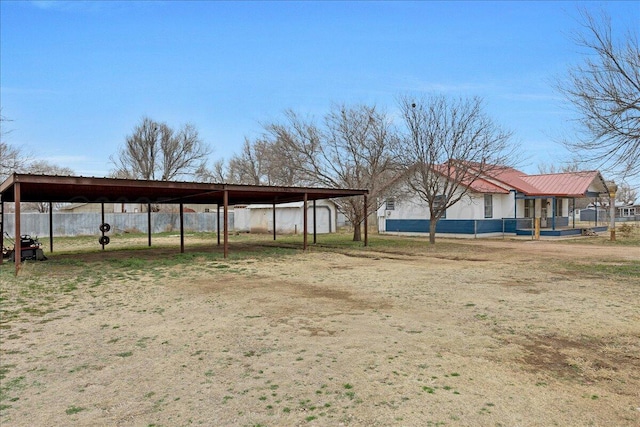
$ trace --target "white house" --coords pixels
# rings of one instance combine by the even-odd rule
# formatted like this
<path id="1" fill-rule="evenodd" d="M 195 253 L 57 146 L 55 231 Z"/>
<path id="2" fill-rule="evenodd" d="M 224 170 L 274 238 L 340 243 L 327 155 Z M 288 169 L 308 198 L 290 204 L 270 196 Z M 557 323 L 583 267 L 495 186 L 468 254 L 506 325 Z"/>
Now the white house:
<path id="1" fill-rule="evenodd" d="M 436 232 L 457 235 L 480 235 L 489 236 L 502 233 L 531 234 L 534 218 L 540 218 L 541 235 L 557 235 L 578 234 L 582 231 L 571 227 L 576 218 L 571 216 L 576 199 L 609 195 L 607 186 L 600 173 L 596 171 L 550 174 L 530 175 L 509 167 L 499 167 L 471 183 L 468 188 L 468 196 L 446 210 L 445 216 L 438 221 Z M 428 233 L 430 220 L 428 204 L 415 196 L 397 200 L 388 198 L 377 212 L 380 233 Z"/>

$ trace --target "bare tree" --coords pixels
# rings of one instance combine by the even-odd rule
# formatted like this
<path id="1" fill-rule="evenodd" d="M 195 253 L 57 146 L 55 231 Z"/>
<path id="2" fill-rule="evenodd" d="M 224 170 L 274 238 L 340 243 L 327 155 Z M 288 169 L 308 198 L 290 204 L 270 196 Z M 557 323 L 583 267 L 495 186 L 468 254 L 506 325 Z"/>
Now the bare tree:
<path id="1" fill-rule="evenodd" d="M 239 184 L 262 185 L 262 184 L 269 185 L 270 181 L 268 171 L 268 142 L 261 140 L 250 141 L 249 139 L 245 139 L 241 152 L 230 159 L 228 166 L 228 174 L 230 182 Z"/>
<path id="2" fill-rule="evenodd" d="M 27 173 L 33 174 L 56 175 L 65 176 L 74 175 L 74 172 L 71 168 L 55 165 L 43 160 L 31 162 L 25 169 Z M 34 209 L 41 213 L 45 213 L 49 212 L 49 202 L 31 202 L 29 203 L 25 203 L 25 209 Z M 62 203 L 56 203 L 52 205 L 54 210 L 63 205 Z"/>
<path id="3" fill-rule="evenodd" d="M 197 129 L 192 124 L 186 124 L 180 130 L 175 131 L 166 124 L 157 122 L 145 116 L 139 125 L 135 127 L 132 134 L 126 138 L 125 146 L 121 148 L 117 156 L 112 156 L 111 161 L 115 167 L 114 176 L 152 180 L 170 181 L 186 175 L 195 175 L 212 150 L 200 139 Z"/>
<path id="4" fill-rule="evenodd" d="M 554 164 L 538 164 L 537 166 L 539 174 L 550 174 L 559 173 L 576 172 L 580 171 L 580 165 L 578 161 L 574 161 L 566 163 L 560 165 Z"/>
<path id="5" fill-rule="evenodd" d="M 290 110 L 285 113 L 287 121 L 283 124 L 274 124 L 267 126 L 267 131 L 272 137 L 280 157 L 286 160 L 288 166 L 293 169 L 302 183 L 309 185 L 319 185 L 336 188 L 369 189 L 369 203 L 366 207 L 367 214 L 374 211 L 377 207 L 376 202 L 388 188 L 397 170 L 393 155 L 397 139 L 387 115 L 373 106 L 362 105 L 351 107 L 342 105 L 333 107 L 325 116 L 322 128 L 311 120 L 304 120 Z M 338 209 L 349 219 L 354 228 L 353 241 L 361 241 L 361 224 L 364 219 L 365 207 L 361 198 L 335 199 Z"/>
<path id="6" fill-rule="evenodd" d="M 482 100 L 476 97 L 468 99 L 451 99 L 444 96 L 434 95 L 417 101 L 408 96 L 401 97 L 399 101 L 401 113 L 406 126 L 406 132 L 400 146 L 400 151 L 405 172 L 406 184 L 410 190 L 428 205 L 430 218 L 429 239 L 431 245 L 435 243 L 436 224 L 443 216 L 447 209 L 469 195 L 472 185 L 497 165 L 504 165 L 513 153 L 509 146 L 511 133 L 502 129 L 483 112 Z"/>
<path id="7" fill-rule="evenodd" d="M 6 127 L 7 122 L 11 121 L 1 114 L 1 109 L 0 112 L 0 183 L 4 181 L 8 176 L 17 171 L 22 171 L 29 162 L 28 156 L 18 147 L 10 145 L 6 140 L 6 136 L 11 133 L 11 130 Z"/>
<path id="8" fill-rule="evenodd" d="M 242 184 L 288 186 L 299 185 L 303 179 L 294 165 L 301 159 L 294 160 L 296 154 L 287 150 L 279 140 L 270 140 L 267 136 L 252 140 L 246 139 L 240 153 L 232 157 L 228 164 L 227 174 L 230 182 Z"/>
<path id="9" fill-rule="evenodd" d="M 631 205 L 635 202 L 638 197 L 638 193 L 637 189 L 632 188 L 629 184 L 623 183 L 618 186 L 618 190 L 616 194 L 616 200 L 625 204 L 626 205 Z"/>
<path id="10" fill-rule="evenodd" d="M 228 173 L 227 168 L 223 159 L 219 159 L 213 163 L 211 170 L 205 164 L 201 164 L 199 168 L 195 171 L 195 179 L 199 181 L 211 183 L 224 183 L 231 182 L 228 178 Z"/>
<path id="11" fill-rule="evenodd" d="M 636 32 L 629 30 L 622 41 L 618 43 L 613 37 L 610 17 L 605 12 L 598 20 L 584 10 L 581 12 L 582 30 L 574 37 L 578 45 L 585 48 L 589 54 L 582 64 L 574 66 L 568 70 L 568 77 L 556 80 L 555 87 L 577 111 L 580 117 L 577 121 L 580 130 L 575 140 L 566 141 L 564 145 L 586 162 L 593 163 L 622 177 L 640 174 L 640 51 Z"/>

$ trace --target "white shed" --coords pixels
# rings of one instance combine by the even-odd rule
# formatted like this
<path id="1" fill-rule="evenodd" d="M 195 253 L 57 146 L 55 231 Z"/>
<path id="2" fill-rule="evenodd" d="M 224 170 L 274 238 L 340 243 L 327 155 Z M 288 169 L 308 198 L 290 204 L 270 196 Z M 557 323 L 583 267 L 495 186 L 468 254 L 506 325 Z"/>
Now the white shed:
<path id="1" fill-rule="evenodd" d="M 273 232 L 274 217 L 273 212 L 273 205 L 261 204 L 255 204 L 244 207 L 236 206 L 234 210 L 235 214 L 234 221 L 236 231 L 246 231 L 254 233 L 264 233 Z M 275 215 L 276 233 L 301 233 L 303 229 L 304 206 L 303 202 L 275 204 Z M 329 200 L 317 200 L 315 206 L 315 222 L 318 234 L 335 232 L 337 228 L 337 210 L 335 204 Z M 314 213 L 313 202 L 308 202 L 307 210 L 308 232 L 314 233 Z"/>

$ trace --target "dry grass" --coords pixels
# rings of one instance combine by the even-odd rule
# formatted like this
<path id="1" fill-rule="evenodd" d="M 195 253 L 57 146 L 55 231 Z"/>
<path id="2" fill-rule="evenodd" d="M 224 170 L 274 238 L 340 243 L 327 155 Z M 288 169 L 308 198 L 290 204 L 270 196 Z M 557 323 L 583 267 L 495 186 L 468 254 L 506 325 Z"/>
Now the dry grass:
<path id="1" fill-rule="evenodd" d="M 153 250 L 110 250 L 105 253 L 73 254 L 84 246 L 81 239 L 62 241 L 49 261 L 25 264 L 20 276 L 13 278 L 11 265 L 1 266 L 0 422 L 3 426 L 98 425 L 172 426 L 193 425 L 280 426 L 296 425 L 411 426 L 516 426 L 637 426 L 640 416 L 640 246 L 520 241 L 442 241 L 430 248 L 423 239 L 372 239 L 372 248 L 361 248 L 340 237 L 328 239 L 332 245 L 316 246 L 306 253 L 288 247 L 294 239 L 282 239 L 276 248 L 267 240 L 250 246 L 248 236 L 236 236 L 231 260 L 223 260 L 210 235 L 188 236 L 188 254 L 176 255 L 176 236 L 158 237 Z M 143 249 L 147 238 L 134 237 Z"/>

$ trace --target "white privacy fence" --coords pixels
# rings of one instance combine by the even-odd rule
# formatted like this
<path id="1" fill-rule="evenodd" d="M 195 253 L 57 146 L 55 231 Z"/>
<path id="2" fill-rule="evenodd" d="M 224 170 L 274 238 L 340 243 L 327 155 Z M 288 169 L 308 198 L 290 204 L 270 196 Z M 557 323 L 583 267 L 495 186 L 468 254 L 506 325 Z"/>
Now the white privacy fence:
<path id="1" fill-rule="evenodd" d="M 101 213 L 52 213 L 53 227 L 53 236 L 96 235 L 100 234 L 99 227 L 102 222 Z M 147 213 L 105 213 L 105 222 L 110 225 L 112 233 L 131 232 L 141 232 L 146 233 L 148 229 L 148 218 Z M 50 219 L 48 213 L 23 213 L 21 217 L 21 234 L 26 234 L 42 237 L 50 235 Z M 184 230 L 194 232 L 213 232 L 217 231 L 218 218 L 216 212 L 208 213 L 190 213 L 183 213 Z M 180 227 L 180 213 L 169 213 L 160 212 L 151 214 L 151 233 L 178 231 Z M 15 233 L 15 217 L 13 213 L 4 213 L 4 230 L 12 237 Z M 229 230 L 234 230 L 234 215 L 231 211 L 228 216 L 229 220 Z M 222 212 L 219 219 L 221 231 L 223 227 Z"/>

